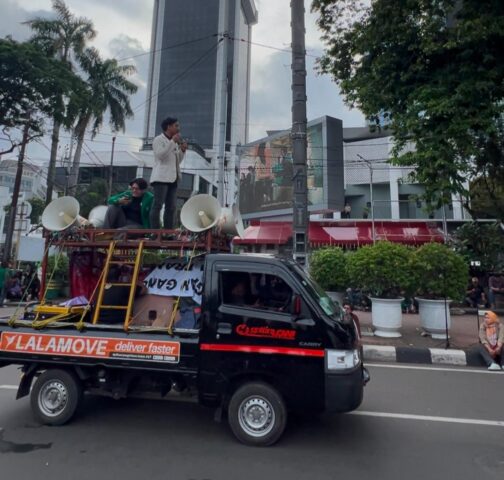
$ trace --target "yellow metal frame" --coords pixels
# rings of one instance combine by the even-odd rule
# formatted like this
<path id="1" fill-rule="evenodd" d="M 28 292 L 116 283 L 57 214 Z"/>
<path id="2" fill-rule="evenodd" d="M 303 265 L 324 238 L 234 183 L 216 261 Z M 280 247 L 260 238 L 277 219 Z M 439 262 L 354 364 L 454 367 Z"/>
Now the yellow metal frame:
<path id="1" fill-rule="evenodd" d="M 127 330 L 130 323 L 133 309 L 136 287 L 142 259 L 144 245 L 144 241 L 140 241 L 136 254 L 134 262 L 122 261 L 114 260 L 114 254 L 116 254 L 116 241 L 110 242 L 103 273 L 100 283 L 97 301 L 94 311 L 92 322 L 92 324 L 98 324 L 100 313 L 102 309 L 119 310 L 126 310 L 124 329 Z M 130 285 L 130 289 L 127 306 L 122 305 L 104 305 L 103 302 L 105 287 L 108 282 L 108 276 L 111 264 L 134 264 L 133 273 L 131 279 L 131 283 L 112 283 L 112 285 L 117 285 L 126 286 Z"/>

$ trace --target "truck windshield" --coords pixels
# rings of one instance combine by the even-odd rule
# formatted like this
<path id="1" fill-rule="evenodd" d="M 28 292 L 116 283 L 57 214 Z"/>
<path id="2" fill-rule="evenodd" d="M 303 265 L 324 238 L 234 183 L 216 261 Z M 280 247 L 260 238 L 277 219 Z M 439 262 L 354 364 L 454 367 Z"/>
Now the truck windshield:
<path id="1" fill-rule="evenodd" d="M 319 285 L 300 267 L 294 262 L 292 266 L 299 279 L 303 285 L 316 300 L 325 313 L 335 319 L 339 320 L 341 311 L 338 303 L 333 301 Z"/>

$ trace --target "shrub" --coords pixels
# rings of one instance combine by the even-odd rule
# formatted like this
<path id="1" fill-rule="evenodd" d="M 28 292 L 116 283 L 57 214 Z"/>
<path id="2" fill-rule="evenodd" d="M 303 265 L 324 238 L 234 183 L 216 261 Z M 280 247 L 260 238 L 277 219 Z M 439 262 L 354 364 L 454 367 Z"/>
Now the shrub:
<path id="1" fill-rule="evenodd" d="M 458 254 L 446 245 L 435 243 L 429 243 L 422 246 L 415 251 L 412 257 L 412 264 L 416 285 L 416 294 L 424 298 L 437 299 L 448 298 L 454 300 L 460 300 L 463 298 L 469 275 L 469 269 L 464 257 Z"/>
<path id="2" fill-rule="evenodd" d="M 411 249 L 405 245 L 384 241 L 380 241 L 373 245 L 361 248 L 348 257 L 348 272 L 352 286 L 359 288 L 372 296 L 380 298 L 398 298 L 411 290 Z"/>
<path id="3" fill-rule="evenodd" d="M 152 250 L 144 250 L 142 262 L 144 266 L 160 266 L 163 262 L 169 255 L 167 252 Z"/>
<path id="4" fill-rule="evenodd" d="M 60 280 L 65 281 L 68 279 L 69 271 L 69 261 L 67 256 L 61 254 L 59 255 L 52 255 L 48 257 L 48 260 L 46 272 L 46 278 L 48 279 L 52 277 L 53 280 Z"/>
<path id="5" fill-rule="evenodd" d="M 335 247 L 321 248 L 312 253 L 310 261 L 310 271 L 311 275 L 324 290 L 329 291 L 344 291 L 348 286 L 347 263 L 345 253 L 341 248 Z"/>

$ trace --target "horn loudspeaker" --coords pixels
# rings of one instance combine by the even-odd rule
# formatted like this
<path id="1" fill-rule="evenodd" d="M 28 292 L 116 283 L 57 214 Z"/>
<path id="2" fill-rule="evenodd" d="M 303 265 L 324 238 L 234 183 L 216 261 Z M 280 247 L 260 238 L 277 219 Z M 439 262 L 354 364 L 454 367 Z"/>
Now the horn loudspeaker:
<path id="1" fill-rule="evenodd" d="M 183 206 L 181 212 L 181 223 L 187 230 L 195 232 L 201 232 L 212 228 L 218 223 L 221 216 L 221 206 L 215 197 L 205 194 L 200 194 L 190 198 Z"/>
<path id="2" fill-rule="evenodd" d="M 74 197 L 65 196 L 52 201 L 44 210 L 42 216 L 42 223 L 43 227 L 50 231 L 61 231 L 67 229 L 75 224 L 80 226 L 87 221 L 83 217 L 79 216 L 80 206 L 78 201 Z"/>

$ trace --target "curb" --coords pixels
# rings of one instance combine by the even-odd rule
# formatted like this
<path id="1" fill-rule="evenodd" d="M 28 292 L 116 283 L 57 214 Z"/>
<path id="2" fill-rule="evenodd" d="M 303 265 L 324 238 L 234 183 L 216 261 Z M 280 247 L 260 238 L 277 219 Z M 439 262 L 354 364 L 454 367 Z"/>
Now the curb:
<path id="1" fill-rule="evenodd" d="M 390 362 L 420 364 L 466 366 L 479 367 L 486 366 L 484 362 L 475 348 L 467 350 L 457 350 L 433 348 L 400 347 L 388 346 L 363 345 L 363 352 L 364 361 L 369 362 L 377 361 L 380 362 Z"/>

